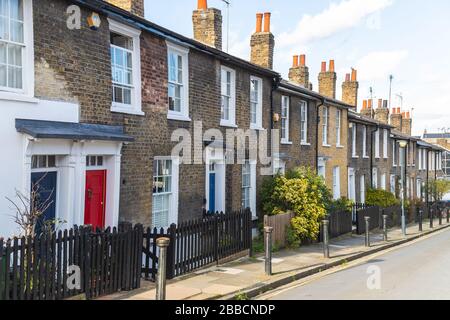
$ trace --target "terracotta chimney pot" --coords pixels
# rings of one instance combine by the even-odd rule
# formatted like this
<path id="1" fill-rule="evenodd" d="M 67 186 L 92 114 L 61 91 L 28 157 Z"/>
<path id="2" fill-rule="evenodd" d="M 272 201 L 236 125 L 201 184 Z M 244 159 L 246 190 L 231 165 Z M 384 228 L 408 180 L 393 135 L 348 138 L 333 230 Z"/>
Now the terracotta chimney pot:
<path id="1" fill-rule="evenodd" d="M 301 55 L 300 56 L 300 66 L 305 66 L 306 64 L 306 56 L 307 55 L 303 54 Z"/>
<path id="2" fill-rule="evenodd" d="M 258 33 L 262 32 L 262 26 L 263 14 L 261 13 L 257 13 L 256 16 L 256 33 Z"/>
<path id="3" fill-rule="evenodd" d="M 268 33 L 269 31 L 270 33 L 271 17 L 271 13 L 267 12 L 265 13 L 264 14 L 264 32 Z"/>
<path id="4" fill-rule="evenodd" d="M 198 0 L 198 10 L 206 10 L 208 9 L 207 0 Z"/>
<path id="5" fill-rule="evenodd" d="M 334 72 L 335 70 L 335 62 L 334 60 L 330 60 L 329 65 L 329 70 L 330 72 Z"/>

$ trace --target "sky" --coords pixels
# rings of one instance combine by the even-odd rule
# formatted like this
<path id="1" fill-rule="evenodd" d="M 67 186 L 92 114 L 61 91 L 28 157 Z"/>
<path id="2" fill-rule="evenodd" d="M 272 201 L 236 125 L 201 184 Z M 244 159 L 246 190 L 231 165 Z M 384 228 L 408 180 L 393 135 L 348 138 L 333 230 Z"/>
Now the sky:
<path id="1" fill-rule="evenodd" d="M 341 98 L 341 84 L 352 67 L 357 68 L 360 85 L 358 110 L 361 106 L 363 98 L 389 99 L 389 75 L 393 75 L 392 92 L 392 107 L 403 107 L 403 111 L 411 111 L 413 116 L 413 135 L 422 135 L 425 129 L 429 132 L 440 132 L 445 128 L 450 131 L 450 39 L 448 35 L 450 31 L 450 1 L 446 0 L 276 0 L 230 0 L 229 15 L 229 24 L 227 24 L 227 8 L 222 0 L 209 0 L 208 5 L 222 10 L 224 24 L 223 47 L 226 52 L 228 39 L 229 53 L 248 60 L 250 55 L 250 37 L 255 30 L 256 12 L 272 12 L 272 32 L 275 36 L 276 44 L 275 48 L 274 69 L 286 78 L 292 63 L 292 55 L 306 54 L 306 62 L 310 70 L 310 78 L 316 91 L 321 61 L 335 60 L 338 77 L 338 86 L 337 98 Z M 192 11 L 197 7 L 197 0 L 145 0 L 146 19 L 186 36 L 192 37 Z"/>

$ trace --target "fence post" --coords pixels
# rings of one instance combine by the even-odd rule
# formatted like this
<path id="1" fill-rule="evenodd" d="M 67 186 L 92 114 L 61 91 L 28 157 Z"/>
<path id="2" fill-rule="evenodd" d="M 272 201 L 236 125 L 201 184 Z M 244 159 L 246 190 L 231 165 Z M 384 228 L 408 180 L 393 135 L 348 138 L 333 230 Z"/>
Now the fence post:
<path id="1" fill-rule="evenodd" d="M 439 225 L 442 226 L 442 211 L 440 207 L 438 207 L 437 210 L 439 217 Z"/>
<path id="2" fill-rule="evenodd" d="M 247 225 L 248 235 L 247 233 L 248 238 L 249 252 L 249 257 L 252 257 L 253 255 L 253 239 L 252 235 L 253 233 L 252 228 L 253 230 L 252 219 L 253 215 L 250 209 L 247 209 Z"/>
<path id="3" fill-rule="evenodd" d="M 265 269 L 266 275 L 271 276 L 272 274 L 272 237 L 273 227 L 266 227 L 264 228 L 265 236 Z"/>
<path id="4" fill-rule="evenodd" d="M 447 223 L 450 223 L 450 210 L 448 207 L 446 211 L 447 213 Z"/>
<path id="5" fill-rule="evenodd" d="M 370 247 L 370 217 L 365 216 L 365 245 L 366 247 Z"/>
<path id="6" fill-rule="evenodd" d="M 384 241 L 388 241 L 388 232 L 387 223 L 388 215 L 383 215 L 383 231 Z"/>
<path id="7" fill-rule="evenodd" d="M 158 238 L 156 241 L 157 247 L 159 248 L 158 267 L 157 277 L 156 294 L 156 300 L 166 300 L 166 272 L 167 268 L 166 264 L 167 260 L 167 249 L 170 243 L 170 238 Z"/>
<path id="8" fill-rule="evenodd" d="M 435 209 L 431 208 L 429 209 L 430 223 L 430 228 L 433 228 L 434 210 Z"/>
<path id="9" fill-rule="evenodd" d="M 329 220 L 323 220 L 323 242 L 324 258 L 330 258 L 329 249 Z"/>
<path id="10" fill-rule="evenodd" d="M 170 241 L 168 249 L 167 260 L 167 271 L 168 269 L 167 278 L 172 280 L 175 276 L 176 250 L 176 228 L 177 230 L 176 224 L 171 224 L 168 230 Z"/>

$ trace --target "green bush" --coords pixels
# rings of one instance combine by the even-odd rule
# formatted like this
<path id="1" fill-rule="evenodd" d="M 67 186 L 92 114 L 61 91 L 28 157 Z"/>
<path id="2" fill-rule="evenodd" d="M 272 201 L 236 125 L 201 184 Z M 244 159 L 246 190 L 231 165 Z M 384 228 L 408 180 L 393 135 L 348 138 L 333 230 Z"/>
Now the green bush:
<path id="1" fill-rule="evenodd" d="M 273 178 L 268 178 L 264 181 L 262 191 L 262 206 L 265 213 L 271 215 L 281 214 L 292 211 L 296 215 L 291 221 L 291 228 L 288 234 L 288 242 L 291 244 L 300 244 L 302 241 L 316 239 L 319 233 L 320 222 L 326 213 L 326 208 L 330 201 L 330 192 L 327 188 L 322 178 L 318 176 L 309 168 L 298 168 L 288 172 L 285 176 L 278 175 Z"/>
<path id="2" fill-rule="evenodd" d="M 354 202 L 344 197 L 343 197 L 337 200 L 331 201 L 327 208 L 327 211 L 330 212 L 344 212 L 342 211 L 350 212 L 352 211 L 353 203 Z"/>
<path id="3" fill-rule="evenodd" d="M 371 188 L 367 190 L 366 199 L 366 204 L 370 206 L 378 206 L 382 208 L 386 208 L 400 204 L 400 200 L 396 199 L 395 195 L 387 191 L 379 189 L 375 189 Z"/>

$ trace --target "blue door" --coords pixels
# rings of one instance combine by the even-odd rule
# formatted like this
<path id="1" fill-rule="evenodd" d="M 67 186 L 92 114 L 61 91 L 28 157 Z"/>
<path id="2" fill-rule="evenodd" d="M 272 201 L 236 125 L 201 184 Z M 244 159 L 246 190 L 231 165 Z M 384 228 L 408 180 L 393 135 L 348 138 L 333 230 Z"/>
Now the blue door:
<path id="1" fill-rule="evenodd" d="M 44 224 L 48 221 L 54 221 L 56 216 L 56 204 L 57 172 L 40 172 L 38 173 L 31 173 L 31 179 L 32 189 L 34 185 L 34 187 L 37 192 L 36 203 L 41 205 L 48 204 L 48 207 L 38 221 L 35 230 L 36 234 L 38 235 L 42 232 Z"/>
<path id="2" fill-rule="evenodd" d="M 215 211 L 215 186 L 216 174 L 214 173 L 210 173 L 209 176 L 209 211 L 212 213 L 216 212 Z"/>

